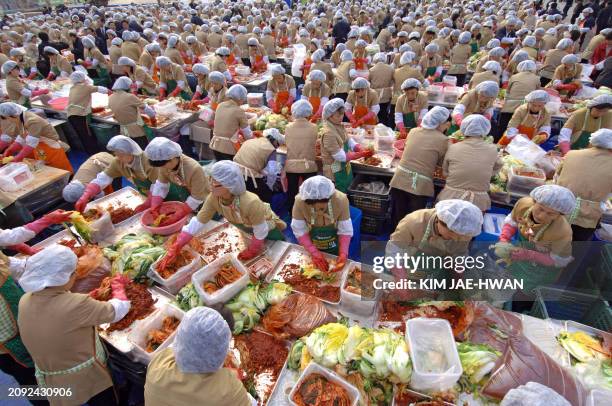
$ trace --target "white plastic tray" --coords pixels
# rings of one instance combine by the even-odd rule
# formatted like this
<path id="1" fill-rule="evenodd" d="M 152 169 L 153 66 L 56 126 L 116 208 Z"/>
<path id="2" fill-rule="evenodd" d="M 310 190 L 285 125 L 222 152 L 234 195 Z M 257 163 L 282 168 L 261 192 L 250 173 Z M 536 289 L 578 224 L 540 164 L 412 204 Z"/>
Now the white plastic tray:
<path id="1" fill-rule="evenodd" d="M 192 282 L 198 294 L 206 305 L 211 306 L 220 303 L 224 303 L 230 300 L 244 288 L 250 282 L 249 274 L 242 263 L 238 260 L 236 254 L 226 254 L 196 272 L 192 276 Z M 220 267 L 230 261 L 243 276 L 233 283 L 226 285 L 222 288 L 211 294 L 206 293 L 201 285 L 205 282 L 212 280 L 219 271 Z"/>
<path id="2" fill-rule="evenodd" d="M 331 381 L 343 387 L 347 392 L 351 401 L 351 406 L 356 406 L 358 403 L 360 398 L 360 394 L 357 388 L 350 384 L 338 375 L 330 370 L 319 365 L 311 361 L 306 367 L 300 376 L 297 382 L 289 394 L 288 398 L 290 404 L 296 406 L 297 404 L 293 401 L 293 397 L 299 388 L 303 380 L 312 374 L 319 374 Z"/>
<path id="3" fill-rule="evenodd" d="M 158 263 L 160 262 L 165 255 L 161 257 L 151 265 L 149 271 L 147 272 L 147 276 L 165 288 L 169 292 L 172 294 L 176 294 L 184 286 L 191 281 L 192 274 L 198 270 L 202 264 L 202 260 L 199 254 L 189 247 L 184 248 L 193 255 L 193 260 L 188 264 L 180 268 L 172 275 L 169 278 L 165 279 L 158 273 L 157 268 Z"/>

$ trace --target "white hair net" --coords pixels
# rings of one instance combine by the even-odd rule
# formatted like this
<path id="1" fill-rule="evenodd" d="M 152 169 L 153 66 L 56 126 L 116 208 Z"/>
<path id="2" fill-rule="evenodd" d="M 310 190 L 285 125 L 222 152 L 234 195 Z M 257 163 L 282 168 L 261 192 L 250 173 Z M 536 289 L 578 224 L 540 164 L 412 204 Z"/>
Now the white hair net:
<path id="1" fill-rule="evenodd" d="M 410 88 L 414 88 L 421 89 L 421 83 L 418 79 L 412 78 L 407 78 L 401 85 L 401 90 L 405 90 Z"/>
<path id="2" fill-rule="evenodd" d="M 156 65 L 161 68 L 171 66 L 172 62 L 168 57 L 164 56 L 158 56 L 156 59 Z"/>
<path id="3" fill-rule="evenodd" d="M 175 48 L 179 40 L 179 37 L 176 35 L 170 35 L 168 39 L 168 47 L 171 48 Z"/>
<path id="4" fill-rule="evenodd" d="M 149 52 L 154 52 L 161 53 L 161 48 L 159 44 L 157 43 L 146 44 L 145 49 Z"/>
<path id="5" fill-rule="evenodd" d="M 241 195 L 246 192 L 246 187 L 244 179 L 239 166 L 234 161 L 224 160 L 215 163 L 212 167 L 211 172 L 212 178 L 230 191 L 234 195 Z"/>
<path id="6" fill-rule="evenodd" d="M 534 72 L 537 70 L 537 66 L 535 62 L 536 61 L 528 60 L 524 60 L 517 65 L 517 68 L 518 72 L 525 72 L 527 71 Z"/>
<path id="7" fill-rule="evenodd" d="M 70 279 L 71 275 L 75 272 L 78 259 L 71 249 L 61 245 L 53 245 L 28 258 L 23 275 L 19 280 L 20 286 L 27 292 L 37 292 L 49 287 L 53 287 L 65 285 Z"/>
<path id="8" fill-rule="evenodd" d="M 285 74 L 285 68 L 280 64 L 271 64 L 269 68 L 270 71 L 272 75 L 281 75 Z"/>
<path id="9" fill-rule="evenodd" d="M 220 47 L 216 50 L 216 54 L 222 56 L 228 56 L 230 55 L 230 51 L 229 48 L 225 47 Z"/>
<path id="10" fill-rule="evenodd" d="M 353 90 L 362 89 L 366 89 L 370 87 L 370 84 L 368 80 L 364 78 L 360 77 L 357 77 L 359 78 L 354 79 L 351 86 Z"/>
<path id="11" fill-rule="evenodd" d="M 244 86 L 240 85 L 233 85 L 228 89 L 227 93 L 227 97 L 234 99 L 241 100 L 246 100 L 248 92 L 246 88 Z"/>
<path id="12" fill-rule="evenodd" d="M 225 83 L 225 79 L 224 75 L 220 72 L 216 71 L 214 71 L 209 74 L 208 79 L 211 83 L 218 83 L 223 84 Z"/>
<path id="13" fill-rule="evenodd" d="M 74 71 L 70 76 L 70 81 L 74 84 L 81 83 L 85 83 L 89 81 L 89 77 L 88 76 L 85 72 L 79 71 Z"/>
<path id="14" fill-rule="evenodd" d="M 174 142 L 167 138 L 163 137 L 156 137 L 147 145 L 144 152 L 147 158 L 152 161 L 164 161 L 179 157 L 182 155 L 182 151 L 181 147 L 178 143 Z"/>
<path id="15" fill-rule="evenodd" d="M 612 130 L 604 128 L 597 131 L 591 134 L 590 138 L 590 142 L 593 146 L 606 149 L 612 149 Z"/>
<path id="16" fill-rule="evenodd" d="M 139 155 L 143 152 L 140 146 L 133 140 L 129 137 L 122 135 L 118 135 L 111 138 L 107 144 L 106 149 L 113 152 L 118 152 L 133 155 Z"/>
<path id="17" fill-rule="evenodd" d="M 210 308 L 201 306 L 189 310 L 184 316 L 177 330 L 174 346 L 174 352 L 177 365 L 182 373 L 214 373 L 222 367 L 228 352 L 231 334 L 228 324 L 218 312 Z"/>
<path id="18" fill-rule="evenodd" d="M 415 57 L 415 53 L 410 51 L 407 51 L 402 54 L 400 58 L 400 65 L 405 65 L 413 62 L 413 61 Z"/>
<path id="19" fill-rule="evenodd" d="M 85 185 L 77 180 L 73 180 L 66 185 L 62 191 L 62 196 L 64 200 L 70 203 L 76 202 L 82 195 L 85 189 Z"/>
<path id="20" fill-rule="evenodd" d="M 123 41 L 121 38 L 116 37 L 111 40 L 111 45 L 120 46 L 122 45 Z M 150 43 L 149 45 L 151 45 Z"/>
<path id="21" fill-rule="evenodd" d="M 250 46 L 257 46 L 259 45 L 259 41 L 255 38 L 249 38 L 247 42 L 247 45 Z"/>
<path id="22" fill-rule="evenodd" d="M 400 55 L 406 52 L 413 52 L 413 50 L 410 44 L 406 43 L 404 44 L 403 44 L 399 47 L 398 51 L 400 54 Z"/>
<path id="23" fill-rule="evenodd" d="M 557 43 L 556 48 L 560 50 L 564 50 L 572 46 L 573 42 L 571 39 L 567 38 L 563 38 Z"/>
<path id="24" fill-rule="evenodd" d="M 353 59 L 353 55 L 351 51 L 349 50 L 345 50 L 341 52 L 340 58 L 342 62 L 350 61 Z"/>
<path id="25" fill-rule="evenodd" d="M 292 104 L 291 109 L 292 116 L 295 118 L 306 118 L 310 117 L 313 113 L 313 108 L 311 104 L 306 100 L 300 100 Z"/>
<path id="26" fill-rule="evenodd" d="M 577 56 L 573 54 L 569 54 L 562 57 L 561 63 L 566 64 L 575 64 L 579 62 L 579 60 Z"/>
<path id="27" fill-rule="evenodd" d="M 486 48 L 491 50 L 495 48 L 500 47 L 501 43 L 501 42 L 499 39 L 495 38 L 490 40 L 489 40 L 486 46 Z"/>
<path id="28" fill-rule="evenodd" d="M 506 51 L 501 47 L 493 47 L 488 53 L 489 56 L 492 57 L 503 57 L 506 55 Z"/>
<path id="29" fill-rule="evenodd" d="M 483 65 L 483 69 L 487 71 L 491 71 L 497 74 L 501 73 L 501 65 L 496 61 L 488 61 Z"/>
<path id="30" fill-rule="evenodd" d="M 536 43 L 537 40 L 536 40 L 535 36 L 526 36 L 522 43 L 523 46 L 531 47 L 535 47 Z"/>
<path id="31" fill-rule="evenodd" d="M 547 103 L 549 100 L 549 95 L 546 91 L 542 90 L 535 90 L 526 95 L 525 100 L 528 102 L 540 102 Z"/>
<path id="32" fill-rule="evenodd" d="M 268 139 L 274 140 L 280 144 L 285 144 L 285 135 L 281 134 L 279 130 L 275 128 L 271 128 L 263 131 L 263 136 L 268 137 Z"/>
<path id="33" fill-rule="evenodd" d="M 493 81 L 485 81 L 478 84 L 475 89 L 479 95 L 480 94 L 481 94 L 487 97 L 496 97 L 499 92 L 499 84 Z"/>
<path id="34" fill-rule="evenodd" d="M 424 49 L 426 53 L 436 53 L 439 51 L 439 47 L 438 45 L 434 43 L 430 43 Z"/>
<path id="35" fill-rule="evenodd" d="M 356 41 L 355 44 L 356 47 L 361 47 L 365 48 L 367 46 L 367 42 L 364 40 L 360 39 Z"/>
<path id="36" fill-rule="evenodd" d="M 481 233 L 483 218 L 481 210 L 473 204 L 467 201 L 457 199 L 441 200 L 435 206 L 437 217 L 452 231 L 461 235 L 473 237 Z"/>
<path id="37" fill-rule="evenodd" d="M 373 60 L 374 63 L 381 62 L 385 62 L 387 58 L 386 54 L 381 52 L 379 52 L 374 55 Z"/>
<path id="38" fill-rule="evenodd" d="M 308 76 L 308 79 L 312 81 L 313 80 L 320 81 L 322 82 L 326 81 L 326 75 L 323 71 L 317 70 L 311 70 Z"/>
<path id="39" fill-rule="evenodd" d="M 325 52 L 323 49 L 319 49 L 312 53 L 311 58 L 313 62 L 318 62 L 322 61 L 325 56 Z"/>
<path id="40" fill-rule="evenodd" d="M 8 116 L 15 117 L 27 110 L 27 108 L 18 104 L 11 102 L 6 102 L 1 104 L 0 105 L 0 116 Z"/>
<path id="41" fill-rule="evenodd" d="M 43 48 L 43 52 L 46 53 L 50 53 L 56 55 L 60 54 L 59 53 L 56 49 L 50 46 L 46 46 Z"/>
<path id="42" fill-rule="evenodd" d="M 450 113 L 448 109 L 444 107 L 440 106 L 434 106 L 431 110 L 427 112 L 423 118 L 421 125 L 423 128 L 430 129 L 434 129 L 449 120 Z"/>
<path id="43" fill-rule="evenodd" d="M 529 54 L 525 51 L 520 50 L 515 53 L 511 60 L 519 63 L 526 60 L 529 60 Z"/>
<path id="44" fill-rule="evenodd" d="M 118 78 L 114 84 L 112 88 L 112 90 L 129 90 L 133 82 L 130 78 L 123 76 L 119 78 Z"/>
<path id="45" fill-rule="evenodd" d="M 340 109 L 344 108 L 344 101 L 339 98 L 335 98 L 330 100 L 325 104 L 322 114 L 323 119 L 325 119 L 329 118 L 329 117 Z"/>
<path id="46" fill-rule="evenodd" d="M 122 56 L 118 59 L 117 64 L 121 66 L 127 66 L 136 67 L 136 64 L 131 58 Z"/>
<path id="47" fill-rule="evenodd" d="M 324 176 L 317 175 L 306 180 L 302 184 L 299 189 L 299 196 L 304 200 L 318 200 L 329 199 L 335 192 L 335 186 L 331 180 Z"/>
<path id="48" fill-rule="evenodd" d="M 612 104 L 612 95 L 603 94 L 605 95 L 600 95 L 592 99 L 587 101 L 587 106 L 588 108 L 597 107 L 608 104 Z"/>
<path id="49" fill-rule="evenodd" d="M 11 71 L 18 67 L 18 66 L 17 62 L 10 60 L 8 61 L 6 61 L 2 66 L 2 72 L 4 75 L 8 75 Z"/>
<path id="50" fill-rule="evenodd" d="M 82 37 L 81 40 L 82 43 L 85 48 L 94 48 L 95 46 L 95 45 L 94 41 L 87 37 Z"/>
<path id="51" fill-rule="evenodd" d="M 192 72 L 195 74 L 202 75 L 208 75 L 209 73 L 209 69 L 206 65 L 199 63 L 195 64 L 194 64 L 192 68 Z"/>
<path id="52" fill-rule="evenodd" d="M 462 134 L 467 137 L 482 137 L 486 136 L 489 132 L 491 128 L 491 124 L 489 120 L 483 116 L 478 114 L 469 114 L 462 122 L 460 128 Z"/>
<path id="53" fill-rule="evenodd" d="M 461 44 L 467 44 L 471 39 L 471 32 L 467 31 L 463 31 L 459 36 L 458 41 Z"/>
<path id="54" fill-rule="evenodd" d="M 531 191 L 530 196 L 537 202 L 553 210 L 555 210 L 563 214 L 568 214 L 572 212 L 576 203 L 576 199 L 573 193 L 568 189 L 562 186 L 556 185 L 544 185 L 536 188 Z"/>

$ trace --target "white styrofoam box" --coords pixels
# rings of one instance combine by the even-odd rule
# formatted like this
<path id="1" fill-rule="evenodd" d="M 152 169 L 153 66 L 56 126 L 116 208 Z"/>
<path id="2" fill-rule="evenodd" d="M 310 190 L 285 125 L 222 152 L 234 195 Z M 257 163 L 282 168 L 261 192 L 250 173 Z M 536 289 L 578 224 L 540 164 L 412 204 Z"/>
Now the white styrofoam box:
<path id="1" fill-rule="evenodd" d="M 410 387 L 418 391 L 443 391 L 452 387 L 459 379 L 463 372 L 456 345 L 450 324 L 447 320 L 434 318 L 415 318 L 406 321 L 406 334 L 413 366 L 413 370 Z M 446 361 L 445 370 L 433 371 L 427 367 L 427 359 L 433 354 L 442 354 Z"/>
<path id="2" fill-rule="evenodd" d="M 345 380 L 333 371 L 321 366 L 314 362 L 310 362 L 301 374 L 289 395 L 288 398 L 291 405 L 298 406 L 293 400 L 294 396 L 299 389 L 304 379 L 313 374 L 318 374 L 323 376 L 331 382 L 335 383 L 341 386 L 346 390 L 351 402 L 349 406 L 355 406 L 359 403 L 360 395 L 359 390 Z"/>
<path id="3" fill-rule="evenodd" d="M 11 163 L 1 168 L 0 169 L 0 189 L 7 192 L 12 192 L 20 189 L 26 186 L 33 181 L 34 177 L 27 164 L 19 162 L 17 163 Z"/>
<path id="4" fill-rule="evenodd" d="M 224 303 L 230 300 L 244 288 L 249 282 L 249 273 L 242 263 L 237 258 L 237 254 L 226 254 L 200 269 L 192 275 L 192 282 L 199 295 L 205 304 L 209 306 L 220 303 Z M 211 294 L 205 292 L 202 286 L 204 282 L 214 280 L 214 277 L 223 265 L 227 263 L 229 260 L 243 276 L 236 281 L 227 285 Z"/>

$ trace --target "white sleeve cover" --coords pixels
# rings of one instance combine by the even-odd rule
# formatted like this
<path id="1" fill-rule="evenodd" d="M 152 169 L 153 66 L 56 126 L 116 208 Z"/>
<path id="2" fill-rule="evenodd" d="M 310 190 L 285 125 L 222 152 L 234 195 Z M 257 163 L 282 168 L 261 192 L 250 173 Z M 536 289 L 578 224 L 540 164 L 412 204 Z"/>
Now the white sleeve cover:
<path id="1" fill-rule="evenodd" d="M 266 99 L 268 103 L 273 100 L 274 96 L 272 91 L 266 90 L 265 95 Z"/>
<path id="2" fill-rule="evenodd" d="M 371 106 L 371 111 L 375 113 L 376 114 L 378 114 L 380 110 L 380 108 L 379 104 L 378 104 Z"/>
<path id="3" fill-rule="evenodd" d="M 517 227 L 517 223 L 513 220 L 511 214 L 508 214 L 505 219 L 504 222 L 504 224 L 508 224 L 512 226 L 513 227 Z"/>
<path id="4" fill-rule="evenodd" d="M 295 100 L 297 96 L 296 90 L 297 89 L 294 88 L 290 89 L 289 93 L 291 97 Z"/>
<path id="5" fill-rule="evenodd" d="M 337 232 L 340 235 L 347 235 L 352 236 L 353 234 L 353 228 L 351 219 L 347 219 L 349 220 L 338 221 Z"/>
<path id="6" fill-rule="evenodd" d="M 297 238 L 298 238 L 304 235 L 308 232 L 308 227 L 307 223 L 303 220 L 292 219 L 291 223 L 291 227 L 294 234 Z"/>
<path id="7" fill-rule="evenodd" d="M 202 92 L 203 94 L 203 90 L 201 86 L 199 85 L 197 85 L 196 88 L 196 92 L 201 94 Z"/>
<path id="8" fill-rule="evenodd" d="M 33 148 L 36 148 L 38 145 L 40 141 L 41 140 L 37 137 L 32 136 L 28 134 L 26 137 L 25 141 L 27 146 L 29 146 Z"/>
<path id="9" fill-rule="evenodd" d="M 108 94 L 109 90 L 109 89 L 103 86 L 97 86 L 97 92 L 100 93 L 104 94 Z"/>
<path id="10" fill-rule="evenodd" d="M 541 133 L 545 133 L 549 136 L 550 136 L 551 130 L 551 126 L 543 126 L 539 128 L 538 132 Z"/>
<path id="11" fill-rule="evenodd" d="M 105 172 L 99 172 L 96 177 L 96 178 L 91 182 L 96 184 L 102 189 L 106 188 L 108 186 L 112 183 L 114 179 L 106 174 Z"/>
<path id="12" fill-rule="evenodd" d="M 232 76 L 230 72 L 228 71 L 230 70 L 227 70 L 223 72 L 223 74 L 227 81 L 232 81 Z"/>
<path id="13" fill-rule="evenodd" d="M 0 229 L 0 247 L 6 247 L 18 244 L 23 243 L 35 237 L 37 233 L 27 228 L 22 226 L 11 229 Z"/>
<path id="14" fill-rule="evenodd" d="M 263 223 L 256 225 L 253 226 L 253 233 L 256 239 L 260 240 L 264 240 L 267 236 L 269 231 L 268 223 L 264 221 Z"/>
<path id="15" fill-rule="evenodd" d="M 459 103 L 454 108 L 452 112 L 452 115 L 458 114 L 463 115 L 465 111 L 465 107 L 463 104 Z"/>
<path id="16" fill-rule="evenodd" d="M 151 190 L 152 195 L 154 196 L 158 196 L 164 198 L 166 197 L 169 192 L 170 184 L 168 183 L 163 183 L 158 180 L 156 180 L 156 182 L 152 185 Z"/>
<path id="17" fill-rule="evenodd" d="M 167 86 L 165 82 L 161 82 L 160 80 L 159 87 L 163 89 L 167 89 Z"/>
<path id="18" fill-rule="evenodd" d="M 356 141 L 352 138 L 349 137 L 347 141 L 349 146 L 349 149 L 352 151 L 354 151 L 355 146 L 358 145 Z"/>
<path id="19" fill-rule="evenodd" d="M 21 277 L 25 271 L 27 262 L 27 258 L 8 257 L 9 262 L 8 265 L 8 269 L 11 276 L 18 282 Z"/>
<path id="20" fill-rule="evenodd" d="M 347 102 L 346 101 L 344 105 L 345 111 L 351 112 L 352 114 L 353 110 L 353 105 L 351 103 Z"/>
<path id="21" fill-rule="evenodd" d="M 132 303 L 128 300 L 122 300 L 113 298 L 108 301 L 113 307 L 115 315 L 112 321 L 114 323 L 119 321 L 126 316 L 129 311 Z"/>
<path id="22" fill-rule="evenodd" d="M 403 117 L 402 113 L 396 112 L 394 113 L 395 119 L 395 123 L 403 123 Z"/>
<path id="23" fill-rule="evenodd" d="M 144 112 L 148 117 L 152 118 L 156 117 L 156 112 L 153 108 L 148 105 L 145 105 L 144 108 Z"/>
<path id="24" fill-rule="evenodd" d="M 32 93 L 31 90 L 30 90 L 25 87 L 21 90 L 20 94 L 27 97 L 31 97 Z"/>
<path id="25" fill-rule="evenodd" d="M 427 115 L 428 110 L 429 109 L 425 108 L 421 110 L 418 117 L 418 120 L 422 120 L 424 117 L 426 113 Z"/>
<path id="26" fill-rule="evenodd" d="M 23 146 L 26 145 L 26 140 L 20 135 L 18 135 L 14 141 Z"/>
<path id="27" fill-rule="evenodd" d="M 0 137 L 0 141 L 7 143 L 11 143 L 13 142 L 13 138 L 7 134 L 1 134 Z"/>
<path id="28" fill-rule="evenodd" d="M 197 235 L 203 230 L 206 225 L 207 224 L 201 223 L 195 216 L 191 218 L 191 219 L 187 225 L 183 227 L 182 231 L 187 233 L 193 236 Z"/>
<path id="29" fill-rule="evenodd" d="M 203 202 L 203 201 L 197 199 L 192 196 L 189 196 L 186 200 L 185 204 L 186 203 L 194 212 Z"/>
<path id="30" fill-rule="evenodd" d="M 345 151 L 343 149 L 339 149 L 337 152 L 332 155 L 333 159 L 339 162 L 346 162 L 347 159 Z"/>
<path id="31" fill-rule="evenodd" d="M 244 128 L 241 128 L 241 130 L 243 134 L 246 139 L 251 139 L 252 137 L 252 132 L 249 126 L 248 126 Z"/>
<path id="32" fill-rule="evenodd" d="M 518 129 L 514 127 L 509 127 L 511 128 L 508 128 L 506 133 L 506 137 L 510 139 L 514 138 L 518 133 Z"/>
<path id="33" fill-rule="evenodd" d="M 570 142 L 573 130 L 569 128 L 565 128 L 565 127 L 560 130 L 559 138 L 558 136 L 558 141 L 559 143 L 564 142 Z"/>
<path id="34" fill-rule="evenodd" d="M 143 84 L 143 82 L 141 81 L 136 81 L 135 83 L 138 89 L 142 88 Z"/>
<path id="35" fill-rule="evenodd" d="M 177 88 L 184 89 L 185 85 L 185 82 L 181 80 L 179 81 L 177 81 Z"/>

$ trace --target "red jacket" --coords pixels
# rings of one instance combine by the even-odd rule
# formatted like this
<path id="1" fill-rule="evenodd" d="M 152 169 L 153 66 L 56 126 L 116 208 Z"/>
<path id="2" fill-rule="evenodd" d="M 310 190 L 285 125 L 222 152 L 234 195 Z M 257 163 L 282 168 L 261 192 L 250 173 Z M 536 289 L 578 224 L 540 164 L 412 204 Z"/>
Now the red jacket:
<path id="1" fill-rule="evenodd" d="M 602 42 L 604 43 L 599 44 L 595 50 L 593 55 L 592 58 L 592 64 L 594 65 L 605 60 L 605 59 L 612 56 L 612 49 L 611 47 L 607 52 L 607 47 L 608 43 L 607 41 Z"/>

